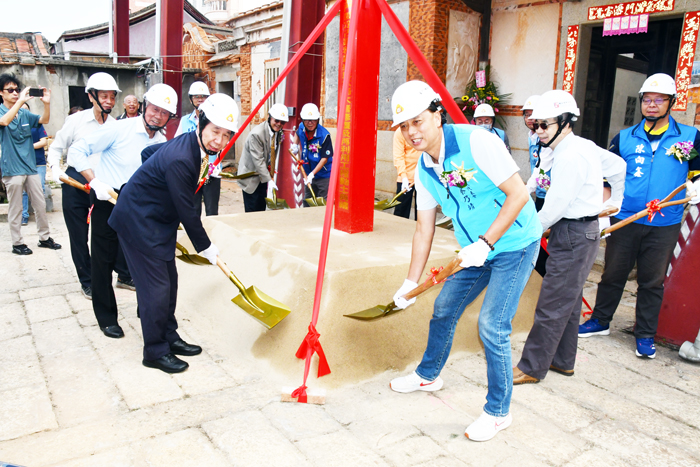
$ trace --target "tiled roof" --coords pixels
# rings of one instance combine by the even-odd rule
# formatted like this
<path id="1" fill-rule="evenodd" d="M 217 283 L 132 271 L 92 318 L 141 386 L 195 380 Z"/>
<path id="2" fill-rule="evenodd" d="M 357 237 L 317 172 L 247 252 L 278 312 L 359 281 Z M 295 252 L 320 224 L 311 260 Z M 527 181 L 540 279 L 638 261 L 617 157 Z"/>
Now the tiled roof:
<path id="1" fill-rule="evenodd" d="M 41 34 L 29 33 L 18 33 L 0 32 L 0 64 L 5 64 L 20 63 L 30 65 L 34 64 L 34 57 L 39 56 L 49 57 L 49 43 Z"/>

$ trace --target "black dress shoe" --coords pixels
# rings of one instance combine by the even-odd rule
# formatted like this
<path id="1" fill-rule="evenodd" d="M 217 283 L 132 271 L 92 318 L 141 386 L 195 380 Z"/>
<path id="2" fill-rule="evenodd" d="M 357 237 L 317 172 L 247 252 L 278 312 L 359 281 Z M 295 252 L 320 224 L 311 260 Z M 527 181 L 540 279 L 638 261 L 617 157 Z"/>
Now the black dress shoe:
<path id="1" fill-rule="evenodd" d="M 14 245 L 12 249 L 12 253 L 19 255 L 30 255 L 33 253 L 31 249 L 28 248 L 26 244 L 22 244 L 18 245 Z"/>
<path id="2" fill-rule="evenodd" d="M 58 244 L 50 237 L 46 240 L 40 240 L 38 244 L 39 247 L 53 249 L 53 250 L 57 250 L 62 248 L 60 244 Z"/>
<path id="3" fill-rule="evenodd" d="M 133 291 L 136 291 L 136 287 L 134 282 L 133 279 L 124 280 L 120 278 L 117 279 L 116 287 Z"/>
<path id="4" fill-rule="evenodd" d="M 142 364 L 147 367 L 159 369 L 167 373 L 179 373 L 185 371 L 189 367 L 188 363 L 176 357 L 173 353 L 169 353 L 155 360 L 149 360 L 143 359 Z"/>
<path id="5" fill-rule="evenodd" d="M 104 327 L 100 327 L 101 331 L 103 332 L 105 336 L 112 338 L 120 338 L 124 337 L 124 333 L 121 327 L 117 324 L 117 325 L 106 326 Z"/>
<path id="6" fill-rule="evenodd" d="M 172 353 L 176 355 L 189 356 L 199 355 L 202 351 L 202 347 L 186 343 L 183 339 L 179 339 L 170 344 L 170 348 Z"/>

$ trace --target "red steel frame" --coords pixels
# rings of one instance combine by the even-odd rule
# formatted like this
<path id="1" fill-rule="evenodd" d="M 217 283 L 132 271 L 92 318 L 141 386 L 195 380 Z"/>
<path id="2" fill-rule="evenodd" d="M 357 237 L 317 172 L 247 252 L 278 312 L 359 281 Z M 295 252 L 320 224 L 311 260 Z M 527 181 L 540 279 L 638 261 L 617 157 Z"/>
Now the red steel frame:
<path id="1" fill-rule="evenodd" d="M 163 82 L 171 86 L 178 97 L 177 114 L 180 115 L 182 107 L 182 70 L 183 66 L 182 49 L 183 25 L 184 0 L 161 0 L 161 15 L 160 19 L 161 35 L 161 42 L 160 52 L 162 59 Z M 178 124 L 178 119 L 173 119 L 168 123 L 166 131 L 167 137 L 171 139 L 174 135 Z M 222 151 L 223 155 L 228 151 Z"/>
<path id="2" fill-rule="evenodd" d="M 119 63 L 129 63 L 129 0 L 113 0 L 113 49 L 117 55 Z"/>

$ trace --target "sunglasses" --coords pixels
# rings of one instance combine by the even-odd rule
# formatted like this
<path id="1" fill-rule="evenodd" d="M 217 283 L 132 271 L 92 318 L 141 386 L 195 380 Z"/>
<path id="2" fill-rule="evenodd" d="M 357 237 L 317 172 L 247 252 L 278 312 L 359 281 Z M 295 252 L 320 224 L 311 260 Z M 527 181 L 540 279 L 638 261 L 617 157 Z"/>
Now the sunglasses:
<path id="1" fill-rule="evenodd" d="M 20 89 L 16 87 L 14 88 L 7 88 L 2 91 L 6 92 L 10 94 L 17 93 L 21 92 L 18 90 Z"/>
<path id="2" fill-rule="evenodd" d="M 652 102 L 656 104 L 658 106 L 662 105 L 663 103 L 670 100 L 669 98 L 657 98 L 653 99 L 649 98 L 642 98 L 642 103 L 646 105 L 650 105 Z"/>
<path id="3" fill-rule="evenodd" d="M 542 131 L 546 131 L 549 126 L 552 126 L 557 124 L 557 122 L 535 122 L 533 126 L 534 126 L 534 128 L 535 132 L 538 128 L 544 130 Z"/>

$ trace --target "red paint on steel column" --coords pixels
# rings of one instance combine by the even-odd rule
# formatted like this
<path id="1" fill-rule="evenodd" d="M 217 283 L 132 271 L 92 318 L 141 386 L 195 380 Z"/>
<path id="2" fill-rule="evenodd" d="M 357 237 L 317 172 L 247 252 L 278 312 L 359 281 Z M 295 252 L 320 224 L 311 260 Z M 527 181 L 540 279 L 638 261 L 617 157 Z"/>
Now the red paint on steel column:
<path id="1" fill-rule="evenodd" d="M 340 148 L 336 148 L 335 164 L 340 164 L 340 169 L 335 210 L 335 228 L 350 233 L 368 232 L 373 230 L 377 135 L 379 76 L 381 41 L 381 13 L 375 1 L 353 0 L 362 2 L 359 12 L 361 19 L 358 24 L 357 40 L 357 53 L 350 85 L 349 99 L 350 103 L 349 109 L 338 108 L 338 113 L 345 111 L 346 117 L 345 128 L 336 130 L 344 132 Z"/>
<path id="2" fill-rule="evenodd" d="M 324 40 L 322 35 L 301 59 L 298 64 L 287 76 L 285 106 L 296 108 L 296 116 L 291 118 L 285 126 L 285 138 L 278 156 L 279 161 L 278 166 L 277 184 L 279 188 L 278 198 L 286 199 L 290 207 L 296 207 L 295 194 L 295 182 L 298 186 L 296 191 L 303 196 L 304 190 L 303 180 L 295 181 L 292 172 L 292 159 L 288 152 L 291 130 L 293 126 L 299 127 L 301 120 L 298 116 L 303 105 L 307 103 L 314 103 L 320 108 L 321 84 L 323 69 Z M 325 14 L 325 0 L 293 0 L 291 11 L 289 45 L 289 60 L 300 49 L 304 41 L 319 23 Z"/>
<path id="3" fill-rule="evenodd" d="M 676 345 L 681 345 L 685 341 L 694 341 L 700 327 L 700 300 L 697 295 L 698 281 L 697 273 L 700 269 L 700 216 L 697 206 L 691 206 L 682 227 L 671 264 L 671 270 L 665 281 L 664 296 L 658 323 L 657 338 Z"/>
<path id="4" fill-rule="evenodd" d="M 129 0 L 113 0 L 113 48 L 118 57 L 118 62 L 123 63 L 129 63 Z"/>
<path id="5" fill-rule="evenodd" d="M 182 99 L 182 67 L 183 62 L 182 55 L 183 21 L 184 4 L 184 0 L 161 0 L 161 15 L 160 19 L 161 35 L 161 51 L 163 74 L 163 82 L 171 86 L 175 91 L 178 98 L 177 115 L 181 117 Z M 172 138 L 177 128 L 180 119 L 173 119 L 167 126 L 167 137 Z"/>

